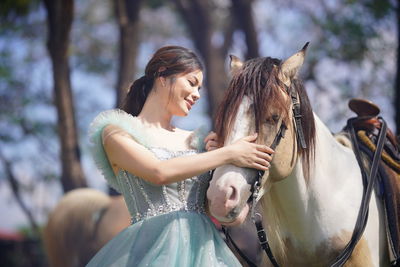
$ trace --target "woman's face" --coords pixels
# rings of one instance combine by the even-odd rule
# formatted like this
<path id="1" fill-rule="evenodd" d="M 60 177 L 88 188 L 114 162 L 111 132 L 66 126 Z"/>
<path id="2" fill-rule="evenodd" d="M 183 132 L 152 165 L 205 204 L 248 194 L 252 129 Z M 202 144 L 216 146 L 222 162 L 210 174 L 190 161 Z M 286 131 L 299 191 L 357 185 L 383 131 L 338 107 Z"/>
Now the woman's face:
<path id="1" fill-rule="evenodd" d="M 188 115 L 189 111 L 200 97 L 199 91 L 202 85 L 203 79 L 203 74 L 201 70 L 197 70 L 186 74 L 176 76 L 175 81 L 168 79 L 171 84 L 168 85 L 171 89 L 167 106 L 168 111 L 173 115 L 178 116 L 184 116 Z"/>

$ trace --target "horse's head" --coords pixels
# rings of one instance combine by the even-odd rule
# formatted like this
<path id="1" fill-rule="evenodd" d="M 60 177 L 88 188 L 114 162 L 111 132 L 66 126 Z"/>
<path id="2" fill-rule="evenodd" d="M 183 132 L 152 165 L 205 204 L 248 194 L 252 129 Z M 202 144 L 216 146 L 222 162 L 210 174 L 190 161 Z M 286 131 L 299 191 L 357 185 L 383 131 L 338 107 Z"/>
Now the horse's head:
<path id="1" fill-rule="evenodd" d="M 279 139 L 269 170 L 265 172 L 261 182 L 261 188 L 260 195 L 264 194 L 272 184 L 289 176 L 295 165 L 299 156 L 306 154 L 306 162 L 309 157 L 307 150 L 297 143 L 296 127 L 294 123 L 293 105 L 296 101 L 301 102 L 299 113 L 301 115 L 303 125 L 309 123 L 303 132 L 305 146 L 313 145 L 312 135 L 315 131 L 311 110 L 306 93 L 300 80 L 297 79 L 297 74 L 303 62 L 308 42 L 301 50 L 283 62 L 273 58 L 258 58 L 249 60 L 243 63 L 236 57 L 231 56 L 231 64 L 232 78 L 224 100 L 220 107 L 216 121 L 216 132 L 226 145 L 254 132 L 258 133 L 257 142 L 270 146 Z M 249 208 L 247 202 L 251 193 L 253 185 L 257 176 L 257 171 L 253 169 L 239 168 L 232 165 L 226 165 L 216 169 L 207 194 L 210 212 L 218 220 L 223 223 L 241 223 L 247 215 Z M 284 131 L 284 137 L 280 139 L 277 137 L 280 131 Z"/>

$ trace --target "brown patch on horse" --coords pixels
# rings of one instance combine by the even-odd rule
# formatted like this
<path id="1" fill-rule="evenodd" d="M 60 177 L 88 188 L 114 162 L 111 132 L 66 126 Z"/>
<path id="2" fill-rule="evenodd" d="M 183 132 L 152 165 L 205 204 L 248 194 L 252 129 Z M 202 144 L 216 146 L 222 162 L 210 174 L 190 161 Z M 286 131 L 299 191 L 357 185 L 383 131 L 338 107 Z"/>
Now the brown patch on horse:
<path id="1" fill-rule="evenodd" d="M 127 207 L 125 201 L 122 196 L 116 196 L 110 198 L 111 202 L 107 210 L 103 216 L 101 222 L 100 220 L 99 226 L 97 230 L 100 235 L 97 235 L 97 242 L 102 245 L 107 243 L 109 241 L 115 236 L 123 230 L 130 225 L 131 216 L 130 215 Z"/>
<path id="2" fill-rule="evenodd" d="M 341 233 L 330 238 L 317 247 L 315 251 L 306 251 L 293 245 L 292 241 L 288 237 L 284 241 L 286 249 L 285 255 L 291 255 L 284 259 L 279 255 L 275 255 L 278 262 L 281 266 L 302 266 L 317 267 L 330 266 L 349 241 L 352 235 L 352 233 L 348 231 L 342 231 Z M 361 238 L 357 244 L 351 256 L 344 266 L 349 267 L 357 267 L 361 266 L 366 267 L 373 266 L 371 252 L 367 242 L 365 238 Z M 262 266 L 270 266 L 268 257 L 264 255 Z"/>
<path id="3" fill-rule="evenodd" d="M 354 267 L 362 266 L 364 267 L 373 266 L 371 252 L 367 242 L 365 238 L 361 238 L 357 244 L 354 250 L 349 259 L 344 266 L 349 267 Z M 331 238 L 330 239 L 331 244 L 334 249 L 332 254 L 333 258 L 339 255 L 339 254 L 343 249 L 349 240 L 351 239 L 352 233 L 347 231 L 342 231 L 341 235 L 338 235 Z M 330 247 L 321 247 L 320 250 L 325 251 Z"/>
<path id="4" fill-rule="evenodd" d="M 108 208 L 111 202 L 109 196 L 99 191 L 88 188 L 74 189 L 62 197 L 60 201 L 49 215 L 49 218 L 43 232 L 43 236 L 46 253 L 49 261 L 50 266 L 64 267 L 79 266 L 84 266 L 95 254 L 103 244 L 99 244 L 94 234 L 96 231 L 95 215 L 100 211 Z"/>

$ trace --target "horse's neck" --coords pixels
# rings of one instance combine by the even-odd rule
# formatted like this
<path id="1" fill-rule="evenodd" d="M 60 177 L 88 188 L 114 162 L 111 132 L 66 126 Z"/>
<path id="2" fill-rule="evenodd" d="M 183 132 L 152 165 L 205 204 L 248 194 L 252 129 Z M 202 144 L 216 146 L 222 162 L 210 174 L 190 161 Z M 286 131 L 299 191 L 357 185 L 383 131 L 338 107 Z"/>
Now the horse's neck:
<path id="1" fill-rule="evenodd" d="M 357 212 L 357 209 L 342 209 L 347 205 L 348 197 L 358 201 L 362 193 L 362 188 L 358 165 L 352 151 L 338 143 L 324 124 L 314 114 L 316 127 L 315 160 L 311 162 L 309 179 L 305 179 L 300 158 L 291 175 L 282 181 L 275 183 L 263 198 L 262 205 L 265 212 L 265 223 L 269 229 L 271 238 L 275 240 L 279 247 L 296 246 L 310 246 L 310 250 L 324 239 L 328 238 L 337 232 L 338 225 L 344 225 L 337 220 L 349 220 L 345 224 L 352 224 Z M 346 218 L 337 215 L 345 215 L 344 212 L 352 214 Z"/>

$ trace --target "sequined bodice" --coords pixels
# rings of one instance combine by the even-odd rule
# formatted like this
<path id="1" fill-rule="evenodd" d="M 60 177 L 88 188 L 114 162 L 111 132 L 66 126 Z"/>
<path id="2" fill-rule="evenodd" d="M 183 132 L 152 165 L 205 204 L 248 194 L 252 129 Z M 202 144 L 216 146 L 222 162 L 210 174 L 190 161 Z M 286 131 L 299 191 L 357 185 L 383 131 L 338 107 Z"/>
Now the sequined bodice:
<path id="1" fill-rule="evenodd" d="M 203 213 L 205 212 L 205 200 L 206 192 L 210 178 L 209 172 L 180 182 L 161 186 L 155 185 L 125 171 L 122 171 L 118 174 L 117 179 L 119 186 L 127 204 L 130 213 L 132 217 L 132 224 L 146 218 L 171 212 L 180 210 L 185 211 L 193 211 Z M 161 160 L 166 160 L 174 157 L 193 154 L 197 153 L 196 150 L 188 150 L 175 152 L 162 148 L 148 148 Z"/>

